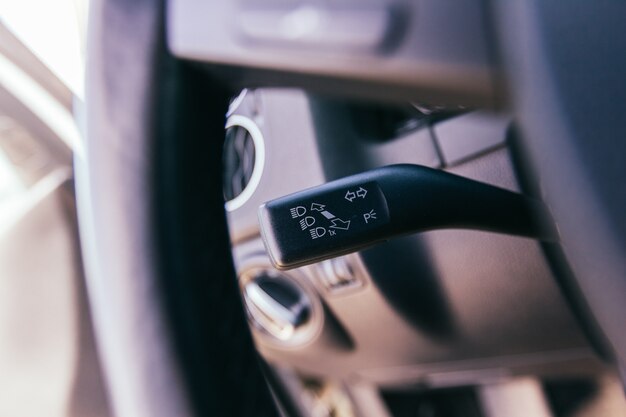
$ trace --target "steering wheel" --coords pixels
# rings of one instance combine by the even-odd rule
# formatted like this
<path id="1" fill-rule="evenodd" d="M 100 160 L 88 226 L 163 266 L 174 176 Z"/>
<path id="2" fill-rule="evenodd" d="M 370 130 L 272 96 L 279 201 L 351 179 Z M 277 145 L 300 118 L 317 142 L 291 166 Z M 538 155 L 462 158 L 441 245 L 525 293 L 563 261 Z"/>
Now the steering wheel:
<path id="1" fill-rule="evenodd" d="M 234 9 L 233 4 L 213 6 L 209 2 L 96 0 L 92 2 L 88 54 L 85 152 L 76 156 L 77 191 L 83 252 L 87 266 L 88 286 L 104 368 L 116 413 L 121 416 L 250 415 L 277 415 L 244 316 L 232 264 L 222 196 L 221 147 L 229 98 L 239 85 L 295 86 L 350 95 L 457 102 L 469 105 L 511 108 L 518 124 L 538 192 L 550 210 L 559 232 L 564 266 L 572 272 L 564 284 L 575 297 L 582 315 L 596 326 L 599 342 L 615 367 L 626 365 L 626 187 L 624 181 L 626 154 L 624 104 L 626 100 L 626 44 L 626 3 L 607 0 L 569 3 L 535 0 L 512 2 L 476 2 L 472 6 L 456 4 L 442 7 L 461 23 L 439 28 L 440 46 L 454 41 L 465 26 L 485 28 L 470 33 L 477 36 L 445 51 L 455 59 L 438 61 L 436 48 L 425 63 L 414 55 L 404 71 L 393 65 L 373 65 L 374 76 L 361 66 L 344 65 L 337 71 L 323 67 L 331 62 L 308 59 L 289 64 L 290 49 L 278 55 L 274 66 L 255 53 L 237 55 L 237 59 L 214 59 L 210 68 L 192 61 L 213 61 L 197 52 L 212 41 L 205 36 L 217 20 L 210 12 Z M 416 22 L 394 21 L 410 36 L 409 27 L 429 24 L 419 18 L 435 8 L 437 1 L 423 0 L 412 5 L 418 10 Z M 387 49 L 372 51 L 374 63 L 389 62 L 404 48 Z M 465 56 L 475 43 L 482 45 L 484 60 L 478 68 Z M 185 36 L 178 37 L 182 18 L 191 19 Z M 465 62 L 451 72 L 434 64 Z M 199 27 L 192 18 L 194 9 L 206 23 Z M 184 39 L 194 41 L 192 49 L 184 50 Z"/>

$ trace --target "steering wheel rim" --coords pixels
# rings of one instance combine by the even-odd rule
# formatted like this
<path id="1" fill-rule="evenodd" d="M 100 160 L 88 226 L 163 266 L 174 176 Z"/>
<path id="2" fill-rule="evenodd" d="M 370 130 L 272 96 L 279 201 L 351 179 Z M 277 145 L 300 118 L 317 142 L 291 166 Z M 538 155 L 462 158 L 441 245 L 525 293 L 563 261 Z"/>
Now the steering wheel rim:
<path id="1" fill-rule="evenodd" d="M 84 154 L 76 156 L 77 195 L 80 214 L 81 238 L 87 266 L 88 286 L 104 368 L 116 415 L 180 416 L 213 414 L 274 416 L 276 410 L 263 377 L 246 322 L 231 261 L 221 187 L 221 149 L 228 98 L 225 90 L 199 76 L 196 69 L 173 58 L 164 47 L 163 4 L 157 1 L 128 2 L 115 0 L 92 3 L 87 88 L 87 139 Z M 166 107 L 176 102 L 181 106 Z"/>
<path id="2" fill-rule="evenodd" d="M 623 319 L 626 315 L 626 218 L 626 188 L 620 185 L 624 172 L 625 141 L 619 139 L 626 126 L 626 121 L 621 115 L 626 96 L 626 88 L 622 79 L 626 69 L 626 57 L 615 52 L 626 46 L 626 31 L 619 21 L 626 11 L 626 5 L 604 1 L 591 3 L 579 2 L 565 10 L 556 2 L 529 1 L 495 4 L 494 13 L 501 57 L 509 82 L 509 89 L 524 141 L 542 198 L 548 204 L 560 233 L 561 243 L 568 265 L 572 269 L 571 284 L 576 285 L 604 337 L 602 341 L 621 370 L 626 362 L 626 334 L 623 330 Z"/>

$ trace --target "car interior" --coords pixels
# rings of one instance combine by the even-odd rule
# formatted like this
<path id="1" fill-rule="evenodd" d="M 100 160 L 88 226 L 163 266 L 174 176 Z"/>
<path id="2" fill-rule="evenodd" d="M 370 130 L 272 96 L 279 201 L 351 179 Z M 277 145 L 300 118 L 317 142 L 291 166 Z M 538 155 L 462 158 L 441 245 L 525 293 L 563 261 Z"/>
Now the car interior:
<path id="1" fill-rule="evenodd" d="M 610 417 L 626 415 L 626 116 L 626 3 L 614 1 L 254 0 L 90 0 L 86 39 L 85 98 L 78 97 L 41 63 L 3 23 L 0 29 L 0 348 L 0 416 L 42 416 L 521 417 Z"/>

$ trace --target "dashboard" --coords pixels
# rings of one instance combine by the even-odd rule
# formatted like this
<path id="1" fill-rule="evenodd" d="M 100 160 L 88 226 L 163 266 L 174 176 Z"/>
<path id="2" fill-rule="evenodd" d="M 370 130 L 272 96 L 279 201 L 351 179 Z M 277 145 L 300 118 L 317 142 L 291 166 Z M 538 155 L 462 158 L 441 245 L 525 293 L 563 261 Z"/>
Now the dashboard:
<path id="1" fill-rule="evenodd" d="M 271 364 L 306 378 L 339 381 L 349 387 L 369 387 L 373 392 L 411 387 L 450 388 L 473 386 L 495 380 L 539 374 L 544 377 L 601 372 L 603 366 L 572 311 L 572 306 L 559 289 L 558 269 L 548 246 L 532 239 L 472 230 L 440 230 L 397 238 L 353 254 L 286 271 L 276 271 L 268 256 L 260 235 L 257 211 L 262 202 L 368 169 L 399 163 L 417 164 L 443 170 L 513 191 L 522 191 L 525 176 L 518 152 L 513 121 L 509 113 L 481 110 L 439 109 L 428 114 L 407 102 L 404 106 L 329 98 L 294 89 L 259 89 L 242 91 L 232 102 L 227 121 L 226 154 L 240 152 L 225 168 L 224 181 L 246 185 L 226 205 L 235 264 L 251 329 L 259 352 Z"/>
<path id="2" fill-rule="evenodd" d="M 115 0 L 97 2 L 91 40 L 92 100 L 87 102 L 87 147 L 78 164 L 79 209 L 91 279 L 96 326 L 118 408 L 129 415 L 201 415 L 223 410 L 223 415 L 272 415 L 271 398 L 285 415 L 403 416 L 434 407 L 440 415 L 537 415 L 570 416 L 575 398 L 592 398 L 606 386 L 616 387 L 626 350 L 622 318 L 625 299 L 623 154 L 624 54 L 623 5 L 610 2 L 565 7 L 558 2 L 324 1 L 241 0 L 220 4 L 191 0 L 128 6 Z M 550 241 L 457 227 L 423 231 L 291 269 L 277 264 L 257 210 L 292 193 L 323 188 L 392 164 L 411 164 L 439 179 L 448 174 L 542 202 L 557 237 Z M 313 200 L 284 211 L 291 228 L 313 240 L 349 229 L 348 221 Z M 371 190 L 362 184 L 346 190 L 344 200 L 361 202 Z M 446 213 L 464 213 L 470 209 L 470 200 L 444 206 Z M 365 223 L 381 215 L 373 209 L 359 214 Z M 407 188 L 407 200 L 433 196 Z M 322 215 L 334 228 L 313 226 Z"/>

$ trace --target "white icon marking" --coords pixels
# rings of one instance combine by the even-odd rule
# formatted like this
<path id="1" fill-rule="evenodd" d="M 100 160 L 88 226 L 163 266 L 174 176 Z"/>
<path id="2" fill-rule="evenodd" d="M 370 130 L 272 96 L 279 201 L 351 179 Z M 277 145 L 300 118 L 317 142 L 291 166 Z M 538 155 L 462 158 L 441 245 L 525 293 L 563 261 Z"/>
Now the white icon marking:
<path id="1" fill-rule="evenodd" d="M 295 218 L 303 216 L 306 212 L 306 208 L 302 206 L 298 206 L 290 209 L 290 213 L 293 219 L 294 218 Z"/>
<path id="2" fill-rule="evenodd" d="M 311 208 L 312 211 L 320 211 L 320 212 L 324 210 L 325 209 L 325 205 L 317 203 L 312 203 Z"/>
<path id="3" fill-rule="evenodd" d="M 315 229 L 311 229 L 310 231 L 311 239 L 315 239 L 323 237 L 326 233 L 326 229 L 322 227 L 316 227 Z"/>
<path id="4" fill-rule="evenodd" d="M 370 220 L 375 220 L 377 219 L 376 215 L 378 214 L 372 209 L 370 212 L 363 214 L 363 217 L 366 223 L 369 223 Z"/>
<path id="5" fill-rule="evenodd" d="M 329 227 L 331 228 L 343 230 L 348 230 L 350 225 L 350 220 L 346 221 L 344 221 L 338 218 L 335 218 L 332 222 L 332 226 Z"/>
<path id="6" fill-rule="evenodd" d="M 315 223 L 315 218 L 311 216 L 308 216 L 300 220 L 300 226 L 302 230 L 304 230 L 311 226 Z"/>
<path id="7" fill-rule="evenodd" d="M 325 210 L 320 213 L 327 219 L 330 220 L 336 217 L 331 213 Z"/>
<path id="8" fill-rule="evenodd" d="M 344 198 L 350 202 L 351 202 L 358 197 L 359 198 L 365 199 L 365 198 L 367 194 L 367 190 L 362 187 L 359 187 L 359 188 L 356 192 L 348 190 L 345 195 Z"/>
<path id="9" fill-rule="evenodd" d="M 332 230 L 329 230 L 329 234 L 330 236 L 334 236 L 336 235 L 336 231 Z"/>

